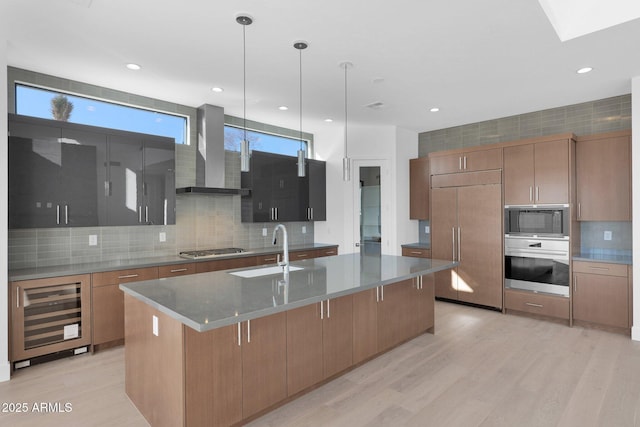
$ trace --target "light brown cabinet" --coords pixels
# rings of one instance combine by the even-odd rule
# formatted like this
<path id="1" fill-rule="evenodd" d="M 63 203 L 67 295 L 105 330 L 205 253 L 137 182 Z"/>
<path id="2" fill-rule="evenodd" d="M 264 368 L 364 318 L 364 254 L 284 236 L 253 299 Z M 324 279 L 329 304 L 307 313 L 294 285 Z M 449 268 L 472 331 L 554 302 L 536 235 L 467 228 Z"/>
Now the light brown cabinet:
<path id="1" fill-rule="evenodd" d="M 570 151 L 569 140 L 564 140 L 551 141 L 504 147 L 504 203 L 508 205 L 549 204 L 569 204 L 569 161 Z"/>
<path id="2" fill-rule="evenodd" d="M 504 304 L 507 311 L 511 310 L 521 312 L 569 320 L 570 316 L 570 305 L 569 298 L 560 296 L 549 295 L 517 290 L 505 289 L 505 297 Z"/>
<path id="3" fill-rule="evenodd" d="M 124 293 L 118 288 L 119 284 L 145 280 L 158 279 L 158 267 L 147 268 L 93 273 L 91 287 L 93 345 L 98 349 L 102 346 L 122 344 L 124 339 Z"/>
<path id="4" fill-rule="evenodd" d="M 91 344 L 90 298 L 90 275 L 76 275 L 70 276 L 11 282 L 10 287 L 10 297 L 9 301 L 11 320 L 10 340 L 11 345 L 10 358 L 12 362 L 24 360 L 48 354 L 89 345 Z"/>
<path id="5" fill-rule="evenodd" d="M 372 357 L 378 353 L 378 312 L 377 301 L 379 298 L 379 288 L 375 288 L 353 294 L 353 325 L 352 329 L 353 333 L 353 363 L 357 364 Z"/>
<path id="6" fill-rule="evenodd" d="M 196 264 L 196 272 L 199 273 L 217 271 L 223 270 L 256 266 L 258 261 L 255 256 L 249 256 L 247 257 L 229 258 L 198 262 Z"/>
<path id="7" fill-rule="evenodd" d="M 416 257 L 423 258 L 431 258 L 431 251 L 430 249 L 426 249 L 409 247 L 403 247 L 402 250 L 402 256 Z"/>
<path id="8" fill-rule="evenodd" d="M 413 322 L 415 321 L 414 314 L 412 310 L 414 293 L 412 290 L 413 280 L 407 280 L 390 285 L 379 287 L 379 295 L 377 319 L 378 338 L 377 339 L 379 352 L 385 351 L 414 336 Z"/>
<path id="9" fill-rule="evenodd" d="M 411 311 L 415 318 L 411 321 L 412 329 L 411 335 L 415 336 L 427 331 L 433 332 L 435 324 L 434 301 L 435 297 L 434 280 L 433 275 L 427 275 L 413 279 L 414 283 L 412 291 L 413 294 L 411 300 L 413 304 Z"/>
<path id="10" fill-rule="evenodd" d="M 430 184 L 429 161 L 429 157 L 422 157 L 420 158 L 410 159 L 409 163 L 410 185 L 409 194 L 410 192 L 410 219 L 429 220 L 429 194 Z"/>
<path id="11" fill-rule="evenodd" d="M 471 172 L 500 169 L 502 168 L 502 149 L 497 148 L 491 149 L 480 149 L 441 155 L 430 155 L 430 174 L 435 175 L 465 172 Z"/>
<path id="12" fill-rule="evenodd" d="M 324 302 L 323 310 L 325 310 L 323 314 L 323 374 L 324 378 L 329 378 L 349 368 L 353 363 L 353 331 L 352 327 L 353 317 L 353 298 L 351 294 L 346 296 L 330 299 Z"/>
<path id="13" fill-rule="evenodd" d="M 574 275 L 573 286 L 573 316 L 574 320 L 628 329 L 631 325 L 630 314 L 630 290 L 628 265 L 593 262 L 574 261 L 573 266 Z"/>
<path id="14" fill-rule="evenodd" d="M 158 267 L 158 278 L 164 278 L 173 277 L 192 274 L 196 273 L 196 263 L 179 263 L 181 264 L 166 265 Z"/>
<path id="15" fill-rule="evenodd" d="M 502 252 L 502 203 L 500 183 L 462 187 L 432 188 L 431 249 L 434 258 L 459 261 L 459 266 L 454 269 L 435 273 L 435 296 L 439 297 L 498 308 L 502 308 L 503 257 Z"/>
<path id="16" fill-rule="evenodd" d="M 587 221 L 631 221 L 631 137 L 629 131 L 579 137 L 576 143 L 576 172 L 577 214 L 578 220 Z"/>

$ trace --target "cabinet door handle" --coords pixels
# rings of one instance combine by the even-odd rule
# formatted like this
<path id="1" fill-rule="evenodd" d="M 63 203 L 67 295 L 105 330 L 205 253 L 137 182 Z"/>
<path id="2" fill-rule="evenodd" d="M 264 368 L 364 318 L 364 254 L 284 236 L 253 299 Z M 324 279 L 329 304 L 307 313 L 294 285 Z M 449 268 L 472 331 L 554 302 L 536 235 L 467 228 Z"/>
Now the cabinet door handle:
<path id="1" fill-rule="evenodd" d="M 467 168 L 467 159 L 466 155 L 464 156 L 463 157 L 463 170 L 466 170 Z"/>
<path id="2" fill-rule="evenodd" d="M 577 216 L 579 220 L 581 217 L 581 203 L 578 203 L 578 214 Z"/>
<path id="3" fill-rule="evenodd" d="M 16 308 L 19 308 L 20 306 L 20 292 L 21 290 L 19 286 L 16 289 Z"/>
<path id="4" fill-rule="evenodd" d="M 577 289 L 577 277 L 578 276 L 574 275 L 574 281 L 573 288 L 574 294 L 576 293 Z"/>
<path id="5" fill-rule="evenodd" d="M 605 267 L 591 266 L 589 266 L 590 269 L 604 271 L 609 271 L 609 268 Z"/>
<path id="6" fill-rule="evenodd" d="M 139 223 L 142 223 L 142 206 L 139 206 L 138 210 L 139 214 Z"/>
<path id="7" fill-rule="evenodd" d="M 539 186 L 536 186 L 536 201 L 539 201 L 540 200 L 539 193 L 540 195 Z"/>
<path id="8" fill-rule="evenodd" d="M 461 229 L 462 228 L 458 227 L 458 240 L 457 244 L 458 248 L 458 262 L 461 262 Z"/>
<path id="9" fill-rule="evenodd" d="M 145 222 L 148 223 L 149 221 L 149 209 L 148 205 L 146 206 L 145 207 Z"/>
<path id="10" fill-rule="evenodd" d="M 323 320 L 324 318 L 324 306 L 323 301 L 320 301 L 320 319 Z"/>
<path id="11" fill-rule="evenodd" d="M 329 320 L 330 316 L 330 300 L 331 299 L 327 300 L 327 317 Z"/>
<path id="12" fill-rule="evenodd" d="M 241 346 L 241 322 L 237 323 L 237 342 L 238 346 Z"/>
<path id="13" fill-rule="evenodd" d="M 384 301 L 384 287 L 382 286 L 380 286 L 381 294 L 381 301 Z"/>
<path id="14" fill-rule="evenodd" d="M 411 251 L 410 253 L 414 255 L 422 255 L 422 252 L 420 251 Z"/>
<path id="15" fill-rule="evenodd" d="M 459 159 L 459 170 L 462 170 L 462 156 L 460 156 Z"/>
<path id="16" fill-rule="evenodd" d="M 178 269 L 172 269 L 171 268 L 170 273 L 174 273 L 186 271 L 189 269 L 186 268 L 182 268 Z"/>
<path id="17" fill-rule="evenodd" d="M 59 225 L 60 223 L 60 205 L 57 205 L 56 212 L 56 224 Z"/>
<path id="18" fill-rule="evenodd" d="M 527 302 L 525 302 L 525 305 L 539 308 L 543 308 L 543 305 L 542 304 L 538 304 Z"/>
<path id="19" fill-rule="evenodd" d="M 139 274 L 130 274 L 126 275 L 118 276 L 118 280 L 119 279 L 134 278 L 139 276 Z"/>
<path id="20" fill-rule="evenodd" d="M 247 343 L 250 343 L 251 341 L 251 333 L 250 320 L 247 320 Z"/>
<path id="21" fill-rule="evenodd" d="M 531 185 L 529 188 L 529 198 L 530 202 L 533 201 L 533 188 Z"/>
<path id="22" fill-rule="evenodd" d="M 380 286 L 376 287 L 376 301 L 377 303 L 380 302 L 379 293 L 379 287 Z"/>
<path id="23" fill-rule="evenodd" d="M 68 223 L 68 205 L 65 205 L 65 225 L 69 224 Z"/>
<path id="24" fill-rule="evenodd" d="M 452 261 L 456 261 L 455 252 L 455 227 L 452 227 Z"/>
<path id="25" fill-rule="evenodd" d="M 315 219 L 314 218 L 314 208 L 312 207 L 310 208 L 311 214 L 311 220 Z"/>

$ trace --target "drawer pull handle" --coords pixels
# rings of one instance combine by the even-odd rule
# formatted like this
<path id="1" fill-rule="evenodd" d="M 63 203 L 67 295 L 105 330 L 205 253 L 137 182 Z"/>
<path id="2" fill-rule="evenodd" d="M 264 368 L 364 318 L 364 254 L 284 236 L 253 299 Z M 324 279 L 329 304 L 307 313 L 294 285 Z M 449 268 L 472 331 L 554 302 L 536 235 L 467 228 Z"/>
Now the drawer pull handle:
<path id="1" fill-rule="evenodd" d="M 610 270 L 610 269 L 606 267 L 590 266 L 589 267 L 590 269 L 606 271 Z"/>
<path id="2" fill-rule="evenodd" d="M 189 270 L 186 268 L 181 268 L 179 269 L 171 269 L 170 272 L 172 273 L 183 272 Z"/>
<path id="3" fill-rule="evenodd" d="M 134 278 L 140 276 L 137 274 L 130 274 L 126 275 L 118 276 L 118 280 L 119 279 Z"/>
<path id="4" fill-rule="evenodd" d="M 526 302 L 525 305 L 539 308 L 543 308 L 543 305 L 542 304 L 538 304 L 534 303 Z"/>
<path id="5" fill-rule="evenodd" d="M 423 253 L 420 251 L 412 251 L 409 253 L 417 255 L 421 255 Z"/>
<path id="6" fill-rule="evenodd" d="M 308 256 L 308 254 L 297 254 L 296 256 L 299 258 L 303 258 Z"/>

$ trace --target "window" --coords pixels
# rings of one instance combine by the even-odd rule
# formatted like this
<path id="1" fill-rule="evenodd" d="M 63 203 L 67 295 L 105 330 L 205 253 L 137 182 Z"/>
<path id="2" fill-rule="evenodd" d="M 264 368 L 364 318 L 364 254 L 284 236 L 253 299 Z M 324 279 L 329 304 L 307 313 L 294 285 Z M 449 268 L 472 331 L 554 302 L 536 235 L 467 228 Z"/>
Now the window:
<path id="1" fill-rule="evenodd" d="M 188 124 L 186 117 L 139 108 L 124 105 L 66 93 L 20 84 L 16 84 L 16 114 L 49 119 L 55 119 L 54 114 L 66 117 L 58 118 L 69 122 L 149 134 L 170 137 L 175 139 L 176 144 L 187 144 Z M 61 100 L 59 107 L 54 107 L 54 102 Z M 70 103 L 72 108 L 67 108 L 65 116 L 65 107 Z"/>
<path id="2" fill-rule="evenodd" d="M 297 156 L 297 152 L 301 147 L 305 152 L 305 157 L 308 157 L 308 141 L 272 134 L 247 129 L 246 133 L 249 144 L 251 150 L 255 150 L 292 156 Z M 244 137 L 244 129 L 235 126 L 225 125 L 224 131 L 225 145 L 225 150 L 232 151 L 240 151 L 241 143 Z"/>

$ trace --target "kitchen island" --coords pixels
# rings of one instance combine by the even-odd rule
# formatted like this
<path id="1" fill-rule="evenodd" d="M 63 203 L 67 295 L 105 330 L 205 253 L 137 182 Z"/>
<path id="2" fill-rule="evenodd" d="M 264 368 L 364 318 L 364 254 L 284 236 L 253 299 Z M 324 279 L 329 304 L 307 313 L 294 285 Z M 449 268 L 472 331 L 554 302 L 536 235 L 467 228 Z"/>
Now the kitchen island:
<path id="1" fill-rule="evenodd" d="M 456 262 L 395 256 L 371 256 L 349 254 L 292 263 L 288 278 L 276 267 L 230 270 L 119 285 L 125 293 L 125 370 L 127 395 L 153 426 L 232 425 L 257 416 L 405 341 L 434 328 L 434 295 L 431 273 L 456 267 Z"/>

